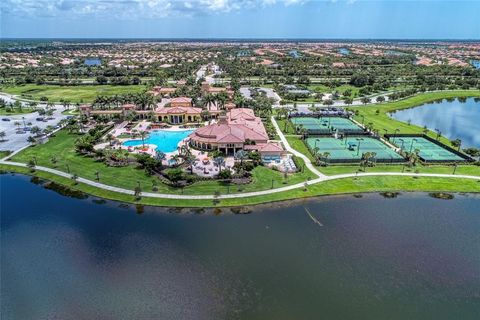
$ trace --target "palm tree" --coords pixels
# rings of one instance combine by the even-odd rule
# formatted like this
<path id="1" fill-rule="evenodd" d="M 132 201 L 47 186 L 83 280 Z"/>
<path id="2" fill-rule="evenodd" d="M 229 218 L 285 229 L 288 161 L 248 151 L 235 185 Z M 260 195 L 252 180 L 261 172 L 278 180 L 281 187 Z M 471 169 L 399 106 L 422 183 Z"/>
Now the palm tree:
<path id="1" fill-rule="evenodd" d="M 361 102 L 365 105 L 371 102 L 371 99 L 367 97 L 363 97 L 361 100 Z"/>
<path id="2" fill-rule="evenodd" d="M 155 156 L 156 160 L 158 160 L 161 164 L 162 162 L 162 161 L 166 159 L 166 154 L 164 152 L 160 151 L 157 150 Z"/>
<path id="3" fill-rule="evenodd" d="M 452 141 L 452 145 L 457 148 L 458 148 L 458 150 L 459 152 L 462 144 L 462 143 L 461 139 L 456 139 Z"/>
<path id="4" fill-rule="evenodd" d="M 219 168 L 219 170 L 220 172 L 222 167 L 225 163 L 225 161 L 223 157 L 217 157 L 213 159 L 213 161 Z"/>
<path id="5" fill-rule="evenodd" d="M 315 147 L 313 148 L 314 156 L 315 156 L 319 153 L 317 152 L 321 149 L 319 147 Z"/>
<path id="6" fill-rule="evenodd" d="M 278 109 L 277 110 L 277 115 L 279 119 L 282 118 L 287 118 L 289 112 L 287 108 L 283 107 Z"/>
<path id="7" fill-rule="evenodd" d="M 111 134 L 107 134 L 106 139 L 110 146 L 112 145 L 112 141 L 114 138 L 115 137 Z"/>
<path id="8" fill-rule="evenodd" d="M 243 160 L 247 158 L 248 158 L 248 156 L 247 152 L 243 150 L 238 150 L 240 151 L 236 152 L 235 157 L 238 159 L 240 159 L 240 164 L 242 167 L 243 163 Z"/>
<path id="9" fill-rule="evenodd" d="M 190 169 L 190 173 L 193 174 L 193 168 L 196 163 L 197 160 L 196 157 L 190 154 L 184 157 L 184 161 Z"/>
<path id="10" fill-rule="evenodd" d="M 148 132 L 143 130 L 144 131 L 140 131 L 140 133 L 139 133 L 142 140 L 142 146 L 144 149 L 145 145 L 145 139 L 148 135 Z"/>
<path id="11" fill-rule="evenodd" d="M 182 158 L 177 154 L 176 154 L 172 156 L 171 159 L 171 160 L 175 162 L 175 164 L 178 164 L 180 162 L 180 158 Z"/>
<path id="12" fill-rule="evenodd" d="M 0 131 L 0 142 L 6 141 L 4 139 L 6 135 L 7 134 L 3 131 Z"/>

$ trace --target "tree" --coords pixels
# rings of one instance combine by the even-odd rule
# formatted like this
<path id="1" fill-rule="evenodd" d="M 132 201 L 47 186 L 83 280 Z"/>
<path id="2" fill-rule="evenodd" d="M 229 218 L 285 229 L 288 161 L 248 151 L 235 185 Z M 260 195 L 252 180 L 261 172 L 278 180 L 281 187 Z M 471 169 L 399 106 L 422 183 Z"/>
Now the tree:
<path id="1" fill-rule="evenodd" d="M 35 161 L 32 159 L 27 162 L 27 167 L 30 168 L 31 172 L 34 172 L 35 170 Z"/>
<path id="2" fill-rule="evenodd" d="M 73 181 L 74 185 L 78 184 L 77 179 L 78 179 L 78 175 L 74 173 L 73 175 L 72 173 L 71 180 Z"/>
<path id="3" fill-rule="evenodd" d="M 461 146 L 462 142 L 461 139 L 456 139 L 452 141 L 452 145 L 457 148 L 458 151 L 460 151 Z"/>
<path id="4" fill-rule="evenodd" d="M 242 167 L 243 163 L 243 160 L 248 158 L 248 154 L 247 152 L 243 150 L 239 150 L 237 153 L 236 151 L 235 158 L 240 160 L 240 164 Z"/>
<path id="5" fill-rule="evenodd" d="M 376 102 L 381 103 L 385 101 L 385 97 L 383 96 L 379 96 L 376 98 Z"/>
<path id="6" fill-rule="evenodd" d="M 222 179 L 226 180 L 231 179 L 232 175 L 231 176 L 231 171 L 227 169 L 223 169 L 225 170 L 220 170 L 218 174 L 218 178 L 221 179 Z"/>
<path id="7" fill-rule="evenodd" d="M 4 140 L 6 139 L 4 139 L 6 135 L 7 134 L 3 131 L 0 131 L 0 142 L 6 141 Z"/>
<path id="8" fill-rule="evenodd" d="M 163 162 L 166 158 L 166 154 L 164 152 L 157 150 L 155 156 L 156 160 L 159 161 L 160 166 L 163 166 Z"/>
<path id="9" fill-rule="evenodd" d="M 172 169 L 166 170 L 166 175 L 169 180 L 175 183 L 178 183 L 183 177 L 183 171 L 179 168 L 174 168 Z"/>
<path id="10" fill-rule="evenodd" d="M 219 170 L 220 172 L 222 167 L 225 163 L 225 159 L 222 157 L 217 157 L 213 159 L 213 161 L 219 168 Z"/>
<path id="11" fill-rule="evenodd" d="M 140 136 L 142 140 L 142 148 L 145 148 L 145 139 L 148 135 L 148 132 L 146 131 L 141 131 L 140 134 Z"/>
<path id="12" fill-rule="evenodd" d="M 41 129 L 37 126 L 35 126 L 31 128 L 31 133 L 35 135 L 36 136 L 38 136 L 41 131 Z"/>
<path id="13" fill-rule="evenodd" d="M 36 139 L 32 136 L 30 136 L 27 138 L 27 142 L 32 143 L 30 144 L 34 144 L 36 143 Z"/>
<path id="14" fill-rule="evenodd" d="M 189 154 L 185 156 L 184 157 L 184 162 L 190 169 L 190 173 L 193 174 L 193 168 L 196 163 L 197 160 L 195 156 L 190 154 Z"/>
<path id="15" fill-rule="evenodd" d="M 361 102 L 365 105 L 371 102 L 371 99 L 367 97 L 363 97 L 362 99 L 361 97 Z"/>

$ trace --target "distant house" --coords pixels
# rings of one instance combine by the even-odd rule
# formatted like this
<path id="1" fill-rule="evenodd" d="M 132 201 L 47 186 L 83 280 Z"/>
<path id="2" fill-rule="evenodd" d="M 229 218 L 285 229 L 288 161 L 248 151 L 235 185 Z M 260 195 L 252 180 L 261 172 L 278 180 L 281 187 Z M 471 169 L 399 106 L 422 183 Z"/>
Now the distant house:
<path id="1" fill-rule="evenodd" d="M 167 96 L 171 95 L 176 92 L 177 89 L 175 88 L 169 87 L 165 87 L 155 86 L 148 92 L 154 96 L 159 96 L 157 95 L 163 96 Z"/>
<path id="2" fill-rule="evenodd" d="M 168 107 L 162 106 L 164 107 L 157 107 L 155 110 L 155 116 L 157 117 L 158 121 L 162 121 L 167 122 L 173 124 L 179 124 L 192 122 L 196 122 L 201 120 L 201 115 L 202 109 L 190 106 L 174 106 Z"/>
<path id="3" fill-rule="evenodd" d="M 172 98 L 170 101 L 170 106 L 173 107 L 192 107 L 192 99 L 187 97 L 175 97 L 177 98 Z"/>

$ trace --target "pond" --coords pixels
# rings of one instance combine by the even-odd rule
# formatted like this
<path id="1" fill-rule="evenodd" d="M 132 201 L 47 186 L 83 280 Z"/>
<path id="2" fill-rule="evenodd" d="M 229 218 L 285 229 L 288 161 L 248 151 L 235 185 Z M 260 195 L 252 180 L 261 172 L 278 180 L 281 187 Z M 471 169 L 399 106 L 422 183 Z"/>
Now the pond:
<path id="1" fill-rule="evenodd" d="M 349 49 L 345 48 L 340 48 L 339 51 L 340 54 L 345 55 L 350 55 L 351 51 Z"/>
<path id="2" fill-rule="evenodd" d="M 235 214 L 229 209 L 208 210 L 144 208 L 91 198 L 83 199 L 69 198 L 30 182 L 26 176 L 1 175 L 0 182 L 3 186 L 1 208 L 1 315 L 6 319 L 218 319 L 319 319 L 389 319 L 477 319 L 480 306 L 480 256 L 479 243 L 480 215 L 478 211 L 480 196 L 454 194 L 452 200 L 437 199 L 421 193 L 326 197 L 302 201 L 253 207 L 251 214 Z"/>
<path id="3" fill-rule="evenodd" d="M 426 104 L 413 108 L 401 110 L 391 114 L 394 119 L 406 122 L 411 121 L 411 123 L 420 126 L 426 126 L 432 130 L 437 129 L 441 131 L 442 135 L 452 140 L 457 139 L 462 139 L 462 147 L 480 147 L 480 103 L 479 99 L 469 98 L 463 101 L 457 99 L 449 101 L 445 100 Z"/>
<path id="4" fill-rule="evenodd" d="M 84 64 L 90 66 L 99 66 L 103 63 L 102 62 L 99 58 L 87 58 L 89 59 L 85 59 Z"/>
<path id="5" fill-rule="evenodd" d="M 157 146 L 157 151 L 161 151 L 165 153 L 172 152 L 177 150 L 178 143 L 190 135 L 194 130 L 169 131 L 165 130 L 155 130 L 150 132 L 149 136 L 144 140 L 144 144 L 152 144 Z M 124 146 L 142 146 L 143 143 L 141 139 L 135 140 L 128 140 L 123 143 Z"/>
<path id="6" fill-rule="evenodd" d="M 471 64 L 477 69 L 480 69 L 480 60 L 471 60 Z"/>

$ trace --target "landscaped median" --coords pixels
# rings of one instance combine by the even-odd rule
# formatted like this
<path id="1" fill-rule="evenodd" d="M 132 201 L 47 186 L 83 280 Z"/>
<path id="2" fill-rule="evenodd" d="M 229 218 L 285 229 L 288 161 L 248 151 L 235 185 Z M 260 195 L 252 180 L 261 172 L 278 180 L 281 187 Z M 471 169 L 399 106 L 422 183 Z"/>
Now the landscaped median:
<path id="1" fill-rule="evenodd" d="M 209 199 L 188 199 L 147 197 L 142 196 L 138 199 L 132 194 L 128 194 L 102 189 L 80 182 L 76 184 L 69 178 L 38 170 L 33 172 L 28 168 L 9 165 L 2 163 L 0 169 L 5 172 L 15 172 L 34 176 L 56 182 L 69 188 L 102 198 L 137 204 L 144 205 L 180 207 L 215 207 L 252 205 L 270 202 L 297 199 L 317 196 L 343 194 L 353 194 L 365 192 L 390 192 L 413 191 L 436 192 L 461 192 L 480 193 L 480 177 L 472 179 L 452 177 L 422 177 L 415 174 L 408 176 L 390 176 L 386 175 L 349 177 L 343 178 L 329 177 L 330 180 L 320 182 L 307 186 L 302 186 L 286 191 L 270 193 L 257 196 L 253 196 L 233 198 L 222 198 L 223 194 L 211 195 Z"/>

